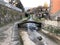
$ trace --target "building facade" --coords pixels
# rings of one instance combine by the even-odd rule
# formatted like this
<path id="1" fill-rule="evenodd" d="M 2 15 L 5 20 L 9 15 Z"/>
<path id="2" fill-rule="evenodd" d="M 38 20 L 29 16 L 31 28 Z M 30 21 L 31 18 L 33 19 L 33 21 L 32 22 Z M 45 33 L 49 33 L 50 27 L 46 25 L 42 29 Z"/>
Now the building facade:
<path id="1" fill-rule="evenodd" d="M 60 20 L 60 0 L 51 0 L 51 4 L 50 2 L 51 6 L 50 15 L 52 20 L 58 20 L 56 21 Z"/>
<path id="2" fill-rule="evenodd" d="M 51 0 L 51 13 L 53 14 L 59 11 L 60 9 L 60 0 Z"/>

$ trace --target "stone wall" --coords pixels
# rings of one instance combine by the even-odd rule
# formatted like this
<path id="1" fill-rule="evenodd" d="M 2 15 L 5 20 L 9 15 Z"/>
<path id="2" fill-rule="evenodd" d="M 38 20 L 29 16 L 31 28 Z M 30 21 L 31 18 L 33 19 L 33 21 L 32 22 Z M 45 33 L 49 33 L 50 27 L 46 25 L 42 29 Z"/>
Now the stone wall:
<path id="1" fill-rule="evenodd" d="M 19 11 L 17 11 L 13 9 L 12 9 L 0 4 L 0 26 L 7 24 L 11 22 L 18 21 L 16 20 L 21 20 L 23 15 L 24 15 L 24 13 Z"/>

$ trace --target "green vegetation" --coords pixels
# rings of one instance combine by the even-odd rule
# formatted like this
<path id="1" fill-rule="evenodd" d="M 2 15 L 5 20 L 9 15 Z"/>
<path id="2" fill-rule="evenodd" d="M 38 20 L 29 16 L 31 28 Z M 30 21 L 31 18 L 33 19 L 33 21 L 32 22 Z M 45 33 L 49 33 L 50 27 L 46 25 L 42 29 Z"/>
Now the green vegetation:
<path id="1" fill-rule="evenodd" d="M 36 20 L 34 21 L 41 22 L 45 20 L 44 18 L 38 19 L 40 18 L 36 17 L 32 19 Z"/>
<path id="2" fill-rule="evenodd" d="M 48 26 L 44 25 L 42 28 L 45 30 L 55 34 L 58 35 L 60 34 L 60 28 L 58 27 L 57 27 L 50 25 L 46 25 Z M 41 22 L 45 20 L 46 19 L 42 18 L 40 19 L 36 17 L 32 19 L 36 20 L 34 21 Z"/>
<path id="3" fill-rule="evenodd" d="M 52 26 L 50 25 L 43 28 L 48 31 L 57 35 L 60 34 L 60 28 L 58 27 Z"/>

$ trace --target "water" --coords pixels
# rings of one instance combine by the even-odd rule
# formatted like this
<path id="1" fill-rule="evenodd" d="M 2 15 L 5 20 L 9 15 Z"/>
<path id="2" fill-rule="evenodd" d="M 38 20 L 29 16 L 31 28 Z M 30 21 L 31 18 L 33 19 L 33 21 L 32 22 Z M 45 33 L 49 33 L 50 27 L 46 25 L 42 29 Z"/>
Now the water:
<path id="1" fill-rule="evenodd" d="M 43 42 L 39 40 L 38 37 L 41 37 L 40 33 L 37 32 L 38 27 L 37 27 L 35 23 L 27 23 L 27 25 L 29 37 L 32 41 L 38 45 L 45 45 L 42 43 Z M 27 21 L 34 21 L 32 17 L 29 17 L 31 18 Z"/>

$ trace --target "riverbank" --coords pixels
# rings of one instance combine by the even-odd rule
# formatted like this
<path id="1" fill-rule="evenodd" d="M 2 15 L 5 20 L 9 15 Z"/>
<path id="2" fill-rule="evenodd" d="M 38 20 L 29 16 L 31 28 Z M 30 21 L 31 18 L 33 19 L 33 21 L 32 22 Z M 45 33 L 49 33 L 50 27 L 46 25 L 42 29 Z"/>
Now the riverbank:
<path id="1" fill-rule="evenodd" d="M 56 35 L 54 35 L 54 34 L 42 29 L 42 33 L 46 35 L 54 41 L 60 45 L 60 37 Z"/>

